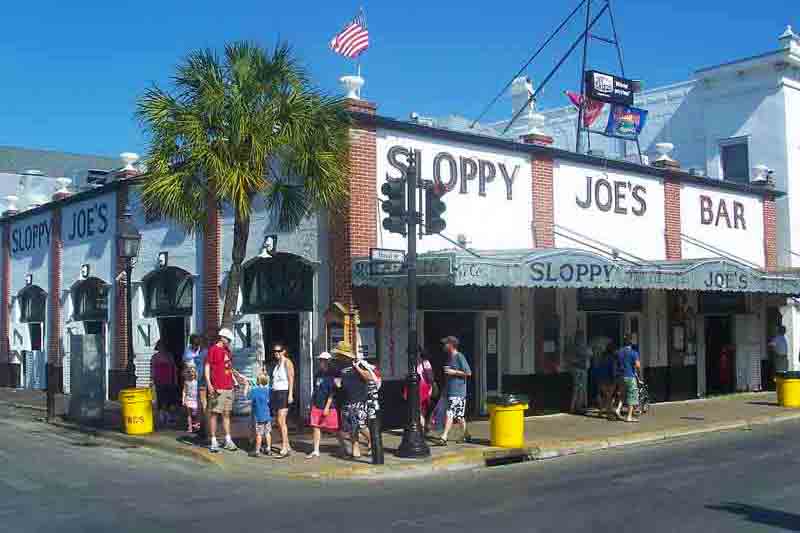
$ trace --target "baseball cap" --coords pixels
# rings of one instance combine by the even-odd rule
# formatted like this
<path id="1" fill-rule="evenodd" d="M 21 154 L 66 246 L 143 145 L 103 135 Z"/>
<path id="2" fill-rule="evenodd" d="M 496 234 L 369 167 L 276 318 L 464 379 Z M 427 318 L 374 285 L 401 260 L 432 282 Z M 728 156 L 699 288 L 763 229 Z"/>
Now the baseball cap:
<path id="1" fill-rule="evenodd" d="M 447 336 L 443 338 L 439 341 L 443 344 L 452 344 L 457 347 L 460 343 L 458 338 L 454 336 Z"/>
<path id="2" fill-rule="evenodd" d="M 219 331 L 218 335 L 227 339 L 232 342 L 234 337 L 232 332 L 229 328 L 223 328 Z"/>

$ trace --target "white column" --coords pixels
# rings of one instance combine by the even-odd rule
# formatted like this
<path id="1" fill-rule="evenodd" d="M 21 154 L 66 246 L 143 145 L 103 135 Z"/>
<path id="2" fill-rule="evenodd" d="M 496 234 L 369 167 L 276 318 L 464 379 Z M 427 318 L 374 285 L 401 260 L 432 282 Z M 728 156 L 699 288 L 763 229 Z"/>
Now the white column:
<path id="1" fill-rule="evenodd" d="M 787 299 L 786 305 L 779 308 L 782 319 L 782 323 L 787 329 L 786 335 L 788 343 L 788 370 L 793 371 L 800 370 L 800 361 L 798 361 L 798 349 L 800 349 L 800 310 L 798 307 L 798 301 L 794 299 Z"/>

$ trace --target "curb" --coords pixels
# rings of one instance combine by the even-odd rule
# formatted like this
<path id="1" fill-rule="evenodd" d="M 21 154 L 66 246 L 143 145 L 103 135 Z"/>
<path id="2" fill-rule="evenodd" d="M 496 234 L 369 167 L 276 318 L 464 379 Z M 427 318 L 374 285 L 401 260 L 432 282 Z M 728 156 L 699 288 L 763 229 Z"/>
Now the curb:
<path id="1" fill-rule="evenodd" d="M 134 436 L 109 430 L 86 426 L 65 421 L 54 421 L 53 425 L 66 429 L 92 435 L 102 439 L 109 440 L 132 446 L 152 449 L 185 457 L 210 465 L 222 466 L 223 462 L 218 456 L 220 454 L 212 454 L 204 448 L 158 440 L 146 435 L 140 436 Z"/>
<path id="2" fill-rule="evenodd" d="M 115 431 L 77 424 L 65 420 L 59 415 L 60 420 L 52 421 L 53 426 L 94 436 L 105 440 L 114 441 L 126 445 L 153 449 L 189 458 L 209 465 L 221 466 L 224 462 L 217 456 L 220 454 L 211 454 L 207 449 L 181 444 L 162 441 L 148 436 L 134 436 Z M 46 414 L 46 408 L 36 405 L 0 400 L 0 405 L 7 405 L 19 409 L 24 409 Z"/>
<path id="3" fill-rule="evenodd" d="M 425 460 L 412 460 L 381 466 L 346 463 L 321 468 L 313 472 L 273 472 L 274 477 L 301 480 L 328 480 L 387 479 L 416 476 L 421 477 L 437 473 L 487 468 L 490 462 L 502 463 L 505 458 L 517 462 L 533 460 L 538 461 L 635 445 L 650 444 L 699 435 L 742 429 L 796 420 L 800 420 L 800 411 L 709 424 L 702 427 L 685 426 L 596 439 L 565 441 L 559 442 L 528 441 L 525 448 L 512 450 L 492 447 L 479 447 L 450 452 Z M 212 454 L 203 448 L 160 440 L 147 436 L 133 436 L 118 432 L 80 425 L 65 421 L 56 421 L 56 426 L 133 446 L 146 447 L 186 457 L 207 464 L 224 468 L 225 462 L 221 454 Z M 41 412 L 47 411 L 39 406 L 0 400 L 0 404 Z"/>

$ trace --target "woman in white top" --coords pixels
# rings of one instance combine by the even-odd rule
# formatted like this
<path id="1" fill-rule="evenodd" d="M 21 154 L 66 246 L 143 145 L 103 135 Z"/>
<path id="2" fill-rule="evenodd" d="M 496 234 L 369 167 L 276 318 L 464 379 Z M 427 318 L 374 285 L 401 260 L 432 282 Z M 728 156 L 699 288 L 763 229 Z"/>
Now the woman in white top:
<path id="1" fill-rule="evenodd" d="M 294 379 L 295 372 L 293 363 L 289 357 L 284 344 L 276 343 L 273 347 L 272 352 L 275 359 L 275 365 L 272 371 L 271 382 L 272 388 L 270 400 L 270 405 L 273 415 L 277 420 L 281 435 L 281 446 L 280 457 L 287 457 L 292 451 L 289 443 L 287 422 L 288 408 L 293 403 Z"/>

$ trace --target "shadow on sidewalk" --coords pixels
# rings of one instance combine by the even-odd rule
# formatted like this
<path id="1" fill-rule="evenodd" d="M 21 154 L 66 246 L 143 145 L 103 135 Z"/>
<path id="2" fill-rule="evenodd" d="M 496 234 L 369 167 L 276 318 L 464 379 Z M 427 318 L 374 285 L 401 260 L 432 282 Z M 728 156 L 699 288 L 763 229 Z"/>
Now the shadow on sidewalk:
<path id="1" fill-rule="evenodd" d="M 749 522 L 780 528 L 789 531 L 800 531 L 800 515 L 767 508 L 755 505 L 731 502 L 727 502 L 719 505 L 706 505 L 707 509 L 723 511 L 742 516 Z"/>
<path id="2" fill-rule="evenodd" d="M 780 407 L 780 406 L 777 402 L 763 401 L 751 401 L 746 403 L 752 405 L 767 406 L 776 407 Z"/>

